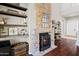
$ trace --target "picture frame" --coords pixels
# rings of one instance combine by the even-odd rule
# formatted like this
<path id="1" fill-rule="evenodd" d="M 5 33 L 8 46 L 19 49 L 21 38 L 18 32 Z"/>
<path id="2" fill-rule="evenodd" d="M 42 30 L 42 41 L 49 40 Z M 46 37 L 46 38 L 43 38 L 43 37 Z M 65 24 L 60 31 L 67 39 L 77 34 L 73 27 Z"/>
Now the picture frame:
<path id="1" fill-rule="evenodd" d="M 26 35 L 27 33 L 27 29 L 24 27 L 18 27 L 18 35 Z"/>
<path id="2" fill-rule="evenodd" d="M 0 37 L 7 36 L 9 35 L 8 27 L 4 27 L 1 29 L 0 27 Z"/>
<path id="3" fill-rule="evenodd" d="M 9 28 L 9 35 L 18 35 L 18 29 L 16 28 Z"/>

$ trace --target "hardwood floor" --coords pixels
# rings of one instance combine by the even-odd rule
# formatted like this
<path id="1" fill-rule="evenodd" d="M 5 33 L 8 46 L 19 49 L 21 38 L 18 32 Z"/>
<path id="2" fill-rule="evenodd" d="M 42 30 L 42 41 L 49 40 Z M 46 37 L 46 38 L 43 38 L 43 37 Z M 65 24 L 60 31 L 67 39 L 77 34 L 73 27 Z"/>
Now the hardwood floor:
<path id="1" fill-rule="evenodd" d="M 79 47 L 75 45 L 76 40 L 64 39 L 60 39 L 62 40 L 56 40 L 56 45 L 59 46 L 55 49 L 44 55 L 47 56 L 78 56 L 79 54 Z"/>

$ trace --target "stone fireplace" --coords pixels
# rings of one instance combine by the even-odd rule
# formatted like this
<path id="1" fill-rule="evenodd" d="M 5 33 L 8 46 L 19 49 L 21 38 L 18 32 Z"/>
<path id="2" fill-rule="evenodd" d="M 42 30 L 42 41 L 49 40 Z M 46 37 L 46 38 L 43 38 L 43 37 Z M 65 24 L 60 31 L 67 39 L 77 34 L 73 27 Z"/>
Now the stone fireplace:
<path id="1" fill-rule="evenodd" d="M 51 44 L 51 37 L 48 32 L 46 33 L 40 33 L 39 36 L 39 50 L 42 51 L 46 50 L 46 49 L 50 48 Z"/>
<path id="2" fill-rule="evenodd" d="M 32 15 L 30 16 L 29 17 L 30 20 L 29 21 L 30 25 L 29 23 L 30 32 L 29 30 L 30 34 L 29 32 L 30 36 L 29 34 L 29 41 L 28 39 L 29 45 L 29 54 L 32 54 L 34 56 L 42 56 L 52 50 L 56 48 L 55 44 L 54 43 L 54 29 L 52 27 L 51 11 L 51 4 L 44 4 L 38 3 L 40 4 L 34 4 L 28 5 L 30 8 L 30 10 L 27 10 L 30 12 L 28 14 Z M 32 19 L 34 20 L 31 20 Z"/>

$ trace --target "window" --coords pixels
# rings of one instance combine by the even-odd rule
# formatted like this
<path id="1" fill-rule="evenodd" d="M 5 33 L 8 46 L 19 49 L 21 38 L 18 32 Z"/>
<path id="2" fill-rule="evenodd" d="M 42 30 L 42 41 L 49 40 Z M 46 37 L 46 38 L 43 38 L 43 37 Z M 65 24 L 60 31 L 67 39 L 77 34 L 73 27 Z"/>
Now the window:
<path id="1" fill-rule="evenodd" d="M 42 20 L 42 28 L 47 28 L 48 26 L 48 16 L 49 18 L 48 14 L 44 13 L 43 12 L 42 18 L 41 22 Z"/>

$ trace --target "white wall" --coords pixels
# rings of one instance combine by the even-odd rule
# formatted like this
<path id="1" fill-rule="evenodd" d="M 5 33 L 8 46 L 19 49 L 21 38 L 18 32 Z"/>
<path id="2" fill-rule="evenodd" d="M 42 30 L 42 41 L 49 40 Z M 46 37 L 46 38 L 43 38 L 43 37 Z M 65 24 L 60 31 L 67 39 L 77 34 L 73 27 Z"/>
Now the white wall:
<path id="1" fill-rule="evenodd" d="M 61 12 L 64 11 L 65 11 L 71 8 L 72 6 L 72 4 L 70 3 L 61 3 Z"/>
<path id="2" fill-rule="evenodd" d="M 61 14 L 60 10 L 61 12 L 61 4 L 57 3 L 52 3 L 52 20 L 59 21 L 61 17 L 60 14 Z"/>
<path id="3" fill-rule="evenodd" d="M 64 20 L 64 18 L 62 18 L 61 13 L 61 8 L 62 4 L 58 3 L 52 3 L 52 20 L 59 21 L 61 22 L 61 36 L 63 37 L 65 32 L 62 30 L 64 30 L 63 26 L 64 28 L 63 24 L 65 23 L 62 22 L 66 22 Z"/>
<path id="4" fill-rule="evenodd" d="M 61 12 L 62 16 L 66 17 L 77 16 L 79 15 L 78 11 L 79 13 L 79 5 L 72 3 L 64 3 L 62 4 L 61 5 Z"/>
<path id="5" fill-rule="evenodd" d="M 34 52 L 34 43 L 33 45 L 35 38 L 35 28 L 36 26 L 35 17 L 36 19 L 35 14 L 35 4 L 33 3 L 28 3 L 28 7 L 26 8 L 28 8 L 27 13 L 28 18 L 28 22 L 29 30 L 28 28 L 29 32 L 29 37 L 28 41 L 29 45 L 29 54 L 33 54 Z"/>

